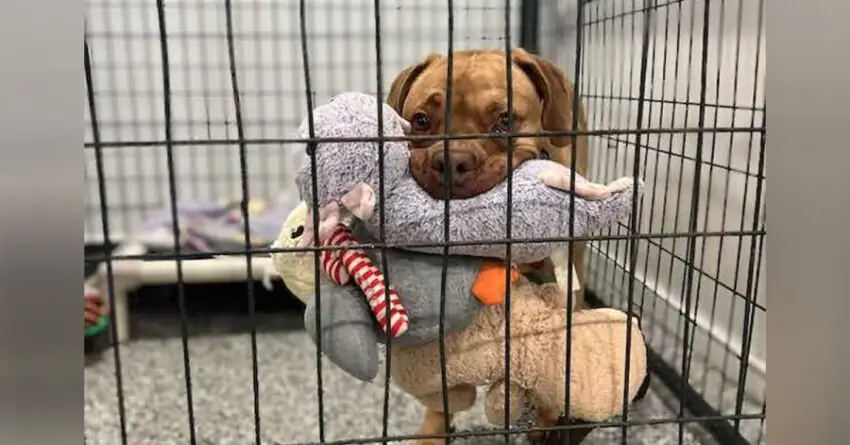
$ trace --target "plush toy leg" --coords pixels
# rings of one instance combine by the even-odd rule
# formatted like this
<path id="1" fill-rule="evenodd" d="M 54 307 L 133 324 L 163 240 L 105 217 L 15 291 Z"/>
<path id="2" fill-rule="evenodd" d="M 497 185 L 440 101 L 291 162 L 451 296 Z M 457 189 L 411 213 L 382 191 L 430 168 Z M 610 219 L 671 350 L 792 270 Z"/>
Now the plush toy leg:
<path id="1" fill-rule="evenodd" d="M 529 434 L 529 438 L 532 443 L 542 445 L 559 445 L 563 444 L 574 445 L 580 444 L 596 427 L 594 426 L 586 426 L 563 431 L 535 432 Z M 564 417 L 559 417 L 558 414 L 544 410 L 538 410 L 538 419 L 537 426 L 543 427 L 559 425 L 589 425 L 592 423 L 576 419 L 568 419 Z M 632 401 L 635 402 L 642 400 L 646 395 L 651 379 L 651 375 L 647 372 L 635 396 Z"/>
<path id="2" fill-rule="evenodd" d="M 541 437 L 534 442 L 543 445 L 579 445 L 596 427 L 594 426 L 588 426 L 584 427 L 580 427 L 567 430 L 557 431 L 550 431 L 543 433 Z M 584 421 L 561 418 L 556 421 L 555 425 L 585 425 L 589 423 Z"/>
<path id="3" fill-rule="evenodd" d="M 419 430 L 419 434 L 424 435 L 431 435 L 447 433 L 451 430 L 451 425 L 446 425 L 445 421 L 442 391 L 423 397 L 419 399 L 426 406 L 426 413 L 422 424 Z M 449 421 L 451 422 L 453 415 L 457 413 L 468 409 L 474 405 L 476 398 L 476 387 L 469 385 L 460 385 L 448 389 L 448 407 Z M 412 442 L 416 445 L 444 445 L 447 441 L 440 439 L 422 439 Z"/>
<path id="4" fill-rule="evenodd" d="M 535 426 L 541 428 L 552 427 L 558 424 L 560 416 L 558 413 L 544 408 L 537 408 L 537 417 Z M 547 435 L 546 432 L 540 431 L 534 431 L 528 434 L 529 440 L 533 443 L 541 443 Z"/>
<path id="5" fill-rule="evenodd" d="M 491 386 L 487 393 L 485 400 L 485 414 L 488 421 L 493 424 L 504 424 L 505 410 L 506 406 L 510 406 L 510 422 L 516 422 L 520 416 L 526 399 L 526 391 L 522 388 L 515 384 L 510 383 L 510 400 L 506 400 L 506 385 L 504 381 L 498 381 Z"/>

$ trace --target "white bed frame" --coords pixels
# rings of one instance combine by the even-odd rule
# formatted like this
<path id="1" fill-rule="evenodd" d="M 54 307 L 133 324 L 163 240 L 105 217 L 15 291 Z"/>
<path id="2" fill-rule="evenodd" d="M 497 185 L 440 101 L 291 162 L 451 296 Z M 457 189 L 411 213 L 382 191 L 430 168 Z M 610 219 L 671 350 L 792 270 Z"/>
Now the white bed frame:
<path id="1" fill-rule="evenodd" d="M 178 283 L 176 260 L 113 259 L 112 264 L 113 277 L 114 307 L 110 307 L 117 332 L 117 342 L 124 343 L 130 339 L 129 310 L 129 293 L 145 285 L 174 284 Z M 274 274 L 270 276 L 271 256 L 259 254 L 251 257 L 252 276 L 248 278 L 246 258 L 237 256 L 222 256 L 206 259 L 181 259 L 184 283 L 209 283 L 236 282 L 250 279 L 267 282 Z M 97 271 L 85 282 L 97 289 L 108 299 L 107 267 L 105 262 L 98 266 Z M 113 256 L 137 256 L 145 254 L 147 250 L 143 243 L 131 242 L 119 246 L 113 251 Z"/>

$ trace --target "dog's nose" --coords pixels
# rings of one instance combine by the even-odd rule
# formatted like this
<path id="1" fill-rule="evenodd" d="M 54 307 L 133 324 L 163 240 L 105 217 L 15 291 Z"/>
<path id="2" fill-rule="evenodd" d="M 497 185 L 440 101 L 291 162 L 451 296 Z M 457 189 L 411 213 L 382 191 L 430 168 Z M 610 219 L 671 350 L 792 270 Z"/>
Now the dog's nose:
<path id="1" fill-rule="evenodd" d="M 442 180 L 446 168 L 451 169 L 451 182 L 461 182 L 467 177 L 472 175 L 477 170 L 479 166 L 475 156 L 463 151 L 453 150 L 449 150 L 448 161 L 446 161 L 445 152 L 441 150 L 433 155 L 431 161 L 431 168 L 439 174 Z"/>

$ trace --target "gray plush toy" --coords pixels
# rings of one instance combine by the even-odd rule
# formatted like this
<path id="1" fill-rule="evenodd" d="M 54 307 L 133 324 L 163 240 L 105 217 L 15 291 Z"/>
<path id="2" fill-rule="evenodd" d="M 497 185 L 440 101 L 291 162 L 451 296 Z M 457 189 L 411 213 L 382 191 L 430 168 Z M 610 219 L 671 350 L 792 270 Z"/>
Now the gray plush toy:
<path id="1" fill-rule="evenodd" d="M 378 133 L 377 111 L 379 103 L 374 97 L 358 93 L 342 93 L 314 110 L 314 135 L 320 138 L 350 139 L 342 142 L 320 142 L 315 145 L 320 238 L 323 242 L 340 223 L 350 226 L 361 244 L 376 243 L 379 231 L 380 212 L 385 212 L 384 230 L 387 243 L 443 243 L 443 201 L 433 199 L 418 186 L 408 171 L 408 150 L 406 142 L 384 142 L 384 206 L 379 206 L 379 143 L 349 140 L 355 138 L 375 138 Z M 378 366 L 378 344 L 387 342 L 386 334 L 378 327 L 362 290 L 355 286 L 339 286 L 325 276 L 312 277 L 313 253 L 280 252 L 273 255 L 277 272 L 288 282 L 296 275 L 311 278 L 320 284 L 321 330 L 316 325 L 316 309 L 311 298 L 306 298 L 305 328 L 314 340 L 321 334 L 322 352 L 338 366 L 358 379 L 369 381 L 376 377 Z M 570 196 L 563 191 L 569 188 L 570 170 L 552 161 L 527 161 L 513 172 L 512 232 L 514 238 L 526 239 L 566 237 L 569 233 Z M 438 340 L 442 264 L 441 248 L 387 249 L 388 280 L 398 294 L 409 318 L 409 331 L 391 341 L 395 345 L 415 346 Z M 473 244 L 452 247 L 448 260 L 444 327 L 447 335 L 465 329 L 486 302 L 472 290 L 488 258 L 505 258 L 504 244 Z M 594 184 L 577 175 L 575 183 L 574 235 L 579 236 L 613 225 L 630 214 L 634 181 L 627 177 L 607 185 Z M 476 197 L 450 201 L 450 240 L 464 242 L 492 240 L 505 237 L 506 205 L 506 183 Z M 539 261 L 566 247 L 566 243 L 535 243 L 513 244 L 511 260 L 515 263 Z M 298 238 L 293 245 L 304 246 L 313 244 L 310 211 L 299 230 L 282 232 L 277 245 L 291 245 L 292 238 Z M 311 157 L 307 155 L 295 178 L 303 201 L 309 205 L 313 202 Z M 383 108 L 384 136 L 403 136 L 407 123 L 387 104 L 380 104 Z M 381 264 L 379 250 L 369 250 L 365 253 L 376 264 Z M 306 123 L 300 127 L 301 136 L 307 137 Z M 642 194 L 643 184 L 638 179 L 636 189 Z"/>
<path id="2" fill-rule="evenodd" d="M 444 201 L 432 198 L 416 182 L 408 170 L 409 153 L 407 144 L 401 140 L 384 142 L 384 210 L 379 206 L 379 143 L 372 141 L 318 143 L 315 156 L 318 185 L 318 203 L 320 210 L 320 237 L 326 236 L 346 211 L 363 222 L 367 231 L 376 239 L 380 235 L 380 212 L 385 211 L 385 242 L 398 245 L 444 243 Z M 570 199 L 568 195 L 571 172 L 567 167 L 549 160 L 532 160 L 521 164 L 512 174 L 511 237 L 518 240 L 562 238 L 569 235 Z M 507 206 L 507 180 L 477 197 L 450 201 L 449 226 L 449 241 L 469 244 L 450 247 L 449 254 L 505 259 L 506 255 L 505 243 L 485 243 L 506 238 Z M 634 187 L 634 179 L 625 177 L 606 185 L 593 183 L 575 174 L 573 235 L 583 235 L 614 224 L 630 214 Z M 376 138 L 378 134 L 377 115 L 378 103 L 375 97 L 359 93 L 342 93 L 314 110 L 314 134 L 320 138 Z M 566 248 L 566 242 L 513 244 L 511 260 L 517 263 L 531 263 L 550 257 L 554 251 Z M 388 104 L 382 104 L 384 137 L 402 137 L 407 123 Z M 296 185 L 305 203 L 312 205 L 311 158 L 306 156 L 296 176 Z M 410 247 L 405 249 L 441 254 L 443 247 Z M 299 129 L 303 138 L 309 136 L 306 120 Z M 302 240 L 302 246 L 310 245 L 312 229 Z M 638 194 L 643 192 L 643 183 L 637 180 Z"/>
<path id="3" fill-rule="evenodd" d="M 305 328 L 315 342 L 318 331 L 322 336 L 322 353 L 343 370 L 361 380 L 371 381 L 378 371 L 378 343 L 386 343 L 387 338 L 377 324 L 360 289 L 354 285 L 339 286 L 323 274 L 317 277 L 314 273 L 314 254 L 310 252 L 284 251 L 272 254 L 273 266 L 291 292 L 307 306 L 304 315 Z M 410 328 L 405 334 L 392 340 L 394 344 L 413 346 L 431 342 L 439 335 L 439 321 L 442 261 L 442 256 L 394 249 L 387 249 L 390 283 L 402 297 L 409 316 Z M 445 313 L 445 333 L 455 332 L 466 327 L 484 304 L 470 292 L 470 287 L 475 279 L 484 260 L 476 258 L 450 256 L 448 260 Z M 307 206 L 303 201 L 289 215 L 273 248 L 295 249 L 306 234 Z M 318 281 L 320 287 L 321 331 L 316 324 L 315 285 Z M 354 228 L 354 234 L 363 244 L 376 241 L 359 226 Z M 380 260 L 380 250 L 366 250 L 367 255 L 378 265 Z"/>

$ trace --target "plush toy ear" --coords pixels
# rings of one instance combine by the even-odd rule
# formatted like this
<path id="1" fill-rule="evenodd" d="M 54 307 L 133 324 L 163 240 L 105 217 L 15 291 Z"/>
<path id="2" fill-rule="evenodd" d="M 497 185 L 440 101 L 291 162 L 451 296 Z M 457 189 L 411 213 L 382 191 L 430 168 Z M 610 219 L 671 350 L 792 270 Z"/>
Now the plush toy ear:
<path id="1" fill-rule="evenodd" d="M 405 119 L 400 115 L 400 111 L 395 109 L 391 106 L 389 106 L 387 111 L 389 112 L 394 120 L 399 123 L 401 127 L 404 134 L 406 135 L 410 133 L 412 128 L 410 122 Z"/>
<path id="2" fill-rule="evenodd" d="M 322 206 L 319 210 L 319 229 L 318 227 L 319 240 L 323 240 L 327 238 L 331 232 L 340 222 L 340 211 L 339 206 L 335 201 Z M 304 227 L 304 232 L 303 236 L 299 242 L 297 247 L 305 247 L 313 244 L 313 224 L 312 209 L 308 209 Z"/>
<path id="3" fill-rule="evenodd" d="M 361 220 L 366 220 L 372 217 L 376 204 L 376 199 L 374 191 L 368 184 L 360 183 L 347 193 L 340 198 L 340 203 L 357 218 Z"/>
<path id="4" fill-rule="evenodd" d="M 410 134 L 410 133 L 412 129 L 410 122 L 403 118 L 399 116 L 398 119 L 399 122 L 405 135 Z"/>
<path id="5" fill-rule="evenodd" d="M 319 234 L 320 240 L 325 240 L 330 235 L 332 231 L 340 222 L 340 210 L 339 205 L 335 202 L 330 202 L 319 209 Z"/>

